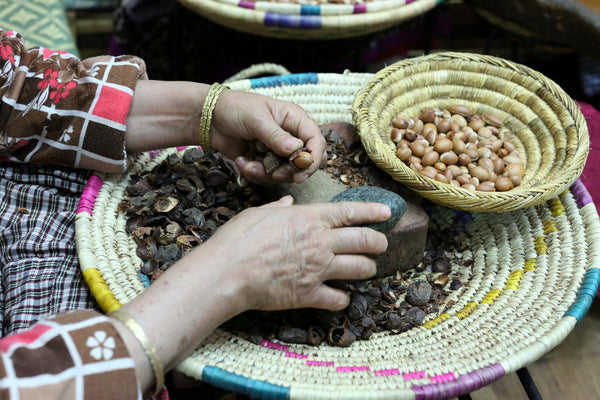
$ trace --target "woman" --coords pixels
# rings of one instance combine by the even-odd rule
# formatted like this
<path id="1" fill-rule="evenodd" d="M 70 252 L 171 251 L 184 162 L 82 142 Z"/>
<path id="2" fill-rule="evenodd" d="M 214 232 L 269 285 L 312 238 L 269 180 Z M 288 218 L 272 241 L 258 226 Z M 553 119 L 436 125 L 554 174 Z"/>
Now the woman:
<path id="1" fill-rule="evenodd" d="M 99 57 L 81 61 L 72 55 L 41 48 L 24 49 L 22 38 L 13 31 L 0 31 L 0 91 L 3 97 L 0 112 L 0 182 L 2 230 L 0 237 L 0 263 L 2 267 L 2 325 L 4 338 L 0 342 L 2 361 L 0 388 L 8 397 L 31 398 L 92 398 L 139 398 L 142 393 L 159 394 L 163 388 L 163 374 L 185 358 L 213 329 L 235 315 L 250 309 L 277 310 L 307 306 L 339 311 L 348 305 L 349 295 L 324 284 L 331 279 L 363 279 L 375 274 L 375 262 L 367 255 L 382 253 L 388 244 L 383 234 L 360 225 L 387 220 L 391 210 L 382 204 L 338 203 L 294 206 L 290 197 L 239 213 L 202 244 L 170 268 L 141 295 L 107 317 L 98 312 L 80 273 L 75 251 L 73 219 L 76 205 L 91 171 L 120 172 L 127 169 L 138 152 L 174 146 L 203 144 L 233 159 L 246 179 L 259 183 L 302 182 L 318 168 L 326 145 L 317 124 L 297 105 L 254 94 L 191 82 L 148 81 L 143 61 L 133 56 Z M 249 143 L 257 139 L 285 158 L 304 145 L 312 152 L 316 161 L 307 169 L 300 172 L 285 164 L 269 175 L 261 164 L 244 157 Z"/>

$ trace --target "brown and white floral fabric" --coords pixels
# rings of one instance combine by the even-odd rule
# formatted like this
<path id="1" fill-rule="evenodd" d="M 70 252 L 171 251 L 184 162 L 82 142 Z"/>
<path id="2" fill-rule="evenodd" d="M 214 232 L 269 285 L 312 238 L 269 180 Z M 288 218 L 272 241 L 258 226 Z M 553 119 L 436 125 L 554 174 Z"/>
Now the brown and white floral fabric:
<path id="1" fill-rule="evenodd" d="M 26 49 L 20 35 L 13 31 L 0 31 L 0 152 L 3 161 L 52 164 L 110 172 L 123 172 L 132 161 L 125 149 L 125 130 L 127 115 L 136 83 L 139 79 L 146 78 L 145 65 L 141 59 L 131 56 L 104 56 L 81 60 L 69 53 L 38 47 Z"/>
<path id="2" fill-rule="evenodd" d="M 39 322 L 29 330 L 0 339 L 0 399 L 84 400 L 117 399 L 122 400 L 141 399 L 140 391 L 136 384 L 134 364 L 127 351 L 123 341 L 113 326 L 106 317 L 94 311 L 82 310 L 59 315 L 54 318 Z"/>

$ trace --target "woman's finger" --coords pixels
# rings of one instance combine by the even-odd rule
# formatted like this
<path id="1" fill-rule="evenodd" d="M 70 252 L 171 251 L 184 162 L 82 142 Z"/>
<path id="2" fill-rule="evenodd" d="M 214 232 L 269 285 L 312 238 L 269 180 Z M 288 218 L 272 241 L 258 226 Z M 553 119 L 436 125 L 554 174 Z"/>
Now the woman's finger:
<path id="1" fill-rule="evenodd" d="M 387 239 L 385 234 L 366 227 L 345 227 L 332 230 L 330 241 L 332 251 L 336 254 L 358 254 L 363 253 L 378 254 L 384 252 L 387 247 Z"/>
<path id="2" fill-rule="evenodd" d="M 373 277 L 376 273 L 376 264 L 375 260 L 365 255 L 353 255 L 344 254 L 334 256 L 325 274 L 324 281 L 331 280 L 345 280 L 368 279 Z"/>
<path id="3" fill-rule="evenodd" d="M 307 300 L 307 302 L 301 306 L 304 307 L 324 309 L 332 311 L 338 311 L 347 307 L 350 302 L 350 298 L 349 294 L 341 290 L 333 288 L 322 283 Z"/>

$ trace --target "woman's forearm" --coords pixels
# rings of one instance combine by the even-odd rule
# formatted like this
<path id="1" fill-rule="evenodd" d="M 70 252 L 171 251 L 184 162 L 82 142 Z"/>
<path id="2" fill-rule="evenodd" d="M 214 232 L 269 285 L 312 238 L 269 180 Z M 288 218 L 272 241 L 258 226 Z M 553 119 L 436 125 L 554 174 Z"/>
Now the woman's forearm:
<path id="1" fill-rule="evenodd" d="M 126 150 L 132 154 L 144 151 L 179 146 L 198 144 L 198 129 L 203 101 L 210 86 L 201 83 L 177 81 L 173 82 L 150 80 L 141 80 L 137 82 L 131 107 L 127 119 L 126 138 Z"/>

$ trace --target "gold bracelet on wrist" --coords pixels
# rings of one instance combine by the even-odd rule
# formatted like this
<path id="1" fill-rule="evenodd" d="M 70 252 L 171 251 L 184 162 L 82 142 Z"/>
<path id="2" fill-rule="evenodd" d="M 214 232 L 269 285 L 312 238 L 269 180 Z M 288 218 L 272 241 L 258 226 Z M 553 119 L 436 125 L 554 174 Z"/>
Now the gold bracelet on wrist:
<path id="1" fill-rule="evenodd" d="M 209 135 L 211 127 L 212 115 L 219 96 L 226 87 L 224 85 L 217 83 L 213 83 L 209 89 L 205 98 L 201 114 L 199 128 L 199 144 L 205 152 L 209 152 L 213 150 L 210 143 L 210 135 Z"/>
<path id="2" fill-rule="evenodd" d="M 122 322 L 127 327 L 140 343 L 151 364 L 155 377 L 156 384 L 155 389 L 151 396 L 153 397 L 161 392 L 164 388 L 164 369 L 155 349 L 150 342 L 146 334 L 137 322 L 130 316 L 118 310 L 116 310 L 109 313 L 108 316 L 112 317 Z"/>

